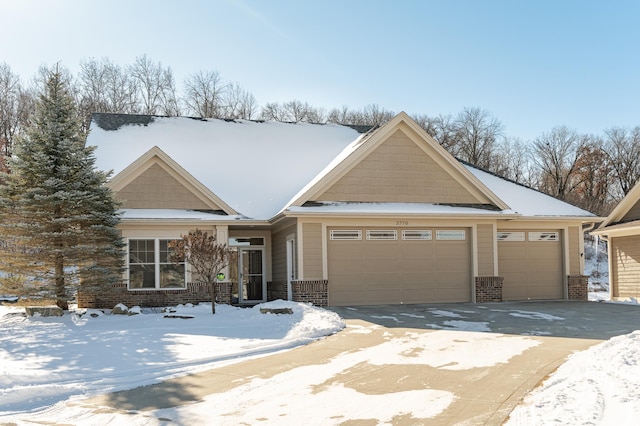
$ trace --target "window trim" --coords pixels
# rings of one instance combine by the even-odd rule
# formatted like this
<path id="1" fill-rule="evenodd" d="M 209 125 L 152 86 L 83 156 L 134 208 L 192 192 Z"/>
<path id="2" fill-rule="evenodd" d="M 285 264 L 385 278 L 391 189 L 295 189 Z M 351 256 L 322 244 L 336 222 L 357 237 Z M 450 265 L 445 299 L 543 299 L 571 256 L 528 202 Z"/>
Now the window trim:
<path id="1" fill-rule="evenodd" d="M 497 242 L 523 242 L 526 240 L 524 231 L 498 231 L 497 234 Z"/>
<path id="2" fill-rule="evenodd" d="M 387 229 L 367 229 L 366 232 L 366 239 L 373 241 L 392 241 L 397 240 L 397 230 Z"/>
<path id="3" fill-rule="evenodd" d="M 436 230 L 436 240 L 443 241 L 466 241 L 466 231 L 463 229 L 443 229 L 441 230 Z"/>
<path id="4" fill-rule="evenodd" d="M 555 242 L 560 241 L 559 232 L 555 231 L 532 231 L 528 233 L 528 241 L 535 242 Z"/>
<path id="5" fill-rule="evenodd" d="M 432 230 L 428 229 L 402 229 L 402 240 L 411 241 L 429 241 L 433 239 L 433 234 Z"/>
<path id="6" fill-rule="evenodd" d="M 131 237 L 127 239 L 126 264 L 126 272 L 127 290 L 132 291 L 165 291 L 169 290 L 173 291 L 178 290 L 186 290 L 189 276 L 188 269 L 188 263 L 185 261 L 181 263 L 184 267 L 183 286 L 179 287 L 161 287 L 161 265 L 171 265 L 171 262 L 160 262 L 160 241 L 174 241 L 178 238 L 154 237 Z M 153 255 L 154 259 L 154 287 L 149 287 L 131 288 L 131 261 L 130 241 L 143 241 L 153 241 L 154 247 Z M 143 263 L 133 263 L 133 265 L 138 265 Z M 152 265 L 149 263 L 144 263 L 146 265 Z"/>
<path id="7" fill-rule="evenodd" d="M 362 231 L 353 229 L 331 229 L 330 232 L 330 240 L 335 241 L 351 241 L 362 240 Z"/>

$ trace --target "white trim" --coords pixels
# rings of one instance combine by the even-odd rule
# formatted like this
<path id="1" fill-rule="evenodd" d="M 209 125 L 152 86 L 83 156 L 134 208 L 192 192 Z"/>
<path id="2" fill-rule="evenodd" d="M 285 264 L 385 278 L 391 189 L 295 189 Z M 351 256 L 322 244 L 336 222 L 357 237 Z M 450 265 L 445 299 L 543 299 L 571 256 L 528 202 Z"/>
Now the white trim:
<path id="1" fill-rule="evenodd" d="M 402 240 L 411 241 L 431 241 L 433 238 L 433 233 L 431 229 L 402 229 Z"/>
<path id="2" fill-rule="evenodd" d="M 366 239 L 371 241 L 388 240 L 397 240 L 397 230 L 377 229 L 370 229 L 366 231 Z"/>
<path id="3" fill-rule="evenodd" d="M 330 235 L 330 240 L 335 241 L 358 241 L 362 240 L 362 230 L 358 229 L 333 229 L 329 231 Z M 369 235 L 369 231 L 367 231 L 367 236 Z"/>
<path id="4" fill-rule="evenodd" d="M 570 267 L 570 253 L 569 234 L 569 230 L 567 225 L 559 232 L 563 232 L 564 238 L 558 235 L 558 239 L 562 242 L 562 244 L 564 251 L 563 280 L 564 285 L 563 286 L 564 299 L 567 300 L 569 296 L 568 293 L 568 278 Z"/>
<path id="5" fill-rule="evenodd" d="M 499 260 L 498 258 L 499 254 L 497 240 L 497 224 L 491 224 L 492 228 L 492 232 L 493 238 L 492 237 L 493 249 L 493 259 L 494 263 L 493 274 L 495 276 L 499 276 Z"/>
<path id="6" fill-rule="evenodd" d="M 524 231 L 500 231 L 496 233 L 496 240 L 499 242 L 522 242 L 526 240 Z"/>
<path id="7" fill-rule="evenodd" d="M 443 241 L 466 241 L 466 231 L 463 229 L 441 229 L 436 231 L 436 240 Z M 474 226 L 476 225 L 471 225 Z"/>
<path id="8" fill-rule="evenodd" d="M 328 237 L 327 239 L 328 233 L 328 227 L 324 222 L 321 224 L 322 228 L 321 242 L 322 258 L 322 268 L 323 280 L 328 280 Z"/>
<path id="9" fill-rule="evenodd" d="M 286 254 L 287 294 L 287 300 L 292 301 L 292 281 L 296 279 L 296 241 L 295 234 L 290 234 L 286 236 Z"/>
<path id="10" fill-rule="evenodd" d="M 187 290 L 187 285 L 191 278 L 190 265 L 186 261 L 183 263 L 184 267 L 184 285 L 181 287 L 161 287 L 161 265 L 169 265 L 173 263 L 169 262 L 160 262 L 160 241 L 172 241 L 180 238 L 154 237 L 126 237 L 126 257 L 125 264 L 126 266 L 125 275 L 128 291 L 157 291 L 180 290 Z M 131 283 L 130 268 L 131 264 L 130 259 L 130 240 L 141 241 L 153 241 L 154 257 L 154 287 L 131 288 Z M 139 265 L 144 264 L 149 265 L 149 263 L 133 263 L 133 265 Z"/>
<path id="11" fill-rule="evenodd" d="M 476 293 L 475 279 L 478 275 L 478 268 L 479 270 L 478 261 L 478 249 L 477 245 L 478 243 L 477 224 L 473 224 L 471 227 L 471 264 L 472 272 L 470 277 L 471 281 L 470 285 L 471 285 L 470 293 L 471 295 L 471 303 L 476 303 L 477 298 Z"/>
<path id="12" fill-rule="evenodd" d="M 304 279 L 304 260 L 303 249 L 304 241 L 303 224 L 299 219 L 296 224 L 297 246 L 297 251 L 298 273 L 298 279 Z"/>
<path id="13" fill-rule="evenodd" d="M 555 242 L 560 241 L 560 237 L 559 232 L 555 231 L 537 231 L 533 232 L 529 231 L 528 234 L 528 241 L 535 242 Z M 567 230 L 566 226 L 564 229 Z"/>

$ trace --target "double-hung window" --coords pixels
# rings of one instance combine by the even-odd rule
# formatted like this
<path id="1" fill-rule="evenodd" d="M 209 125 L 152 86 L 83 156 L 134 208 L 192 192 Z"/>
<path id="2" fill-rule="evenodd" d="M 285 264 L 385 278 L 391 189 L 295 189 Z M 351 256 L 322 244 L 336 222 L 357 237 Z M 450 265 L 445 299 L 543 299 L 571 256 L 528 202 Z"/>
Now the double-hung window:
<path id="1" fill-rule="evenodd" d="M 165 239 L 129 239 L 129 251 L 128 262 L 129 284 L 129 289 L 162 289 L 185 288 L 186 278 L 186 270 L 184 261 L 177 263 L 173 263 L 170 258 L 172 250 L 169 246 L 171 240 Z"/>

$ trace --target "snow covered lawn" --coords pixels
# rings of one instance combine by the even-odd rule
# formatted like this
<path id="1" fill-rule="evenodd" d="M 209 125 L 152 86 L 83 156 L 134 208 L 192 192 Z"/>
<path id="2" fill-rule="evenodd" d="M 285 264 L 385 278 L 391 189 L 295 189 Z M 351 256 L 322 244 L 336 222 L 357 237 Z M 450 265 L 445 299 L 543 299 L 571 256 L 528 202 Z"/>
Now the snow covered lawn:
<path id="1" fill-rule="evenodd" d="M 513 411 L 506 425 L 618 425 L 637 425 L 640 420 L 640 345 L 640 330 L 630 334 L 618 336 L 588 349 L 574 354 L 545 381 L 542 386 L 529 394 L 520 406 Z"/>
<path id="2" fill-rule="evenodd" d="M 68 419 L 90 419 L 94 414 L 79 406 L 67 407 L 64 402 L 112 391 L 128 389 L 289 349 L 337 332 L 346 326 L 336 313 L 299 303 L 276 301 L 244 309 L 219 304 L 215 317 L 210 314 L 210 305 L 177 307 L 171 314 L 177 318 L 166 318 L 164 313 L 147 311 L 133 316 L 107 315 L 91 310 L 82 314 L 73 313 L 54 318 L 27 318 L 22 315 L 24 308 L 0 306 L 0 422 L 19 422 L 29 417 L 60 421 Z M 197 418 L 222 410 L 220 398 L 239 400 L 250 394 L 252 401 L 262 401 L 264 413 L 287 404 L 292 397 L 322 399 L 324 412 L 345 416 L 344 407 L 392 407 L 377 414 L 380 424 L 386 424 L 398 408 L 428 417 L 444 409 L 455 399 L 455 395 L 431 389 L 378 396 L 379 401 L 372 404 L 375 398 L 337 387 L 311 396 L 304 390 L 324 382 L 327 374 L 340 374 L 358 365 L 405 364 L 409 370 L 414 364 L 454 370 L 472 369 L 504 362 L 535 344 L 536 340 L 525 336 L 505 335 L 482 332 L 481 327 L 465 331 L 441 330 L 394 340 L 355 352 L 345 352 L 321 367 L 301 366 L 276 376 L 277 387 L 257 379 L 211 401 L 207 398 L 195 404 L 167 409 L 166 413 L 178 413 L 185 418 Z M 605 425 L 609 424 L 626 425 L 636 424 L 640 411 L 640 330 L 629 334 L 615 337 L 587 350 L 576 353 L 513 411 L 508 425 L 586 424 Z M 153 424 L 144 413 L 116 414 L 112 418 L 127 418 L 130 424 Z M 293 315 L 260 314 L 259 307 L 292 308 Z M 450 311 L 436 310 L 437 315 L 460 325 L 462 316 Z M 527 312 L 537 319 L 555 320 L 543 312 Z M 372 331 L 353 326 L 346 331 L 355 335 Z M 295 387 L 298 382 L 316 384 Z M 307 413 L 301 412 L 297 418 L 303 418 Z M 436 411 L 427 413 L 426 406 Z M 282 394 L 276 398 L 275 388 Z"/>
<path id="3" fill-rule="evenodd" d="M 62 317 L 24 317 L 24 308 L 0 306 L 0 424 L 5 415 L 22 412 L 32 412 L 75 396 L 87 396 L 154 383 L 173 377 L 241 361 L 250 357 L 264 355 L 306 344 L 314 340 L 340 331 L 345 325 L 342 319 L 333 312 L 294 302 L 275 301 L 249 308 L 242 308 L 220 305 L 216 307 L 216 314 L 212 316 L 210 304 L 179 306 L 170 315 L 194 318 L 165 318 L 164 312 L 147 312 L 136 315 L 106 315 L 96 310 L 78 313 L 67 313 Z M 293 309 L 293 314 L 260 314 L 260 307 Z"/>

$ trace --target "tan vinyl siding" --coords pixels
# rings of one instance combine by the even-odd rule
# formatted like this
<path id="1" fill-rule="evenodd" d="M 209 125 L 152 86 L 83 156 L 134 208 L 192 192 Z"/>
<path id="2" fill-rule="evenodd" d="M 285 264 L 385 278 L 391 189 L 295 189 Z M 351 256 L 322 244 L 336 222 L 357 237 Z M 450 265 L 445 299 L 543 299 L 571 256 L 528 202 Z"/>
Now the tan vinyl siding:
<path id="1" fill-rule="evenodd" d="M 494 244 L 496 243 L 493 231 L 493 225 L 489 224 L 482 224 L 477 226 L 477 250 L 478 276 L 494 276 Z"/>
<path id="2" fill-rule="evenodd" d="M 579 238 L 581 238 L 580 232 L 580 228 L 576 226 L 572 226 L 568 228 L 568 239 L 569 251 L 569 270 L 568 275 L 580 275 L 582 272 L 580 266 L 580 251 Z"/>
<path id="3" fill-rule="evenodd" d="M 612 276 L 613 287 L 612 292 L 612 297 L 633 297 L 637 298 L 640 297 L 640 236 L 629 236 L 627 237 L 620 237 L 612 238 L 612 254 L 614 257 L 612 260 L 614 270 Z"/>
<path id="4" fill-rule="evenodd" d="M 286 238 L 288 235 L 295 234 L 296 228 L 295 224 L 273 233 L 272 236 L 272 275 L 273 281 L 286 281 L 287 277 L 286 252 Z"/>
<path id="5" fill-rule="evenodd" d="M 302 237 L 303 241 L 303 269 L 304 277 L 300 277 L 306 280 L 322 279 L 322 225 L 319 223 L 305 223 L 303 226 L 303 233 Z"/>
<path id="6" fill-rule="evenodd" d="M 640 219 L 640 200 L 638 200 L 635 204 L 625 215 L 621 220 L 622 222 L 626 222 Z"/>
<path id="7" fill-rule="evenodd" d="M 472 195 L 441 166 L 428 155 L 399 129 L 394 134 L 325 192 L 318 197 L 319 201 L 387 202 L 427 202 L 450 203 L 478 203 L 479 201 Z"/>
<path id="8" fill-rule="evenodd" d="M 118 198 L 124 201 L 123 208 L 188 209 L 210 209 L 212 208 L 197 197 L 176 179 L 172 176 L 158 164 L 154 164 L 118 192 Z"/>

